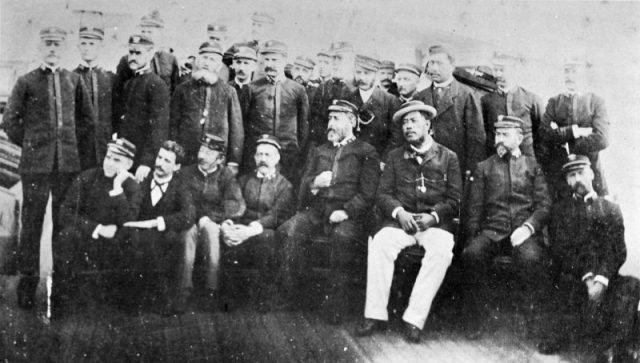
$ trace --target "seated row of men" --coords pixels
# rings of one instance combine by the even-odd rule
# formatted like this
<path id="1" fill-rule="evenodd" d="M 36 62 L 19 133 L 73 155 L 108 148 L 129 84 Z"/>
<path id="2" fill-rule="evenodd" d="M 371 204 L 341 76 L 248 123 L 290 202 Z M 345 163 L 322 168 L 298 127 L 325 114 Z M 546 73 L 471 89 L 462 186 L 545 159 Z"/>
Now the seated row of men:
<path id="1" fill-rule="evenodd" d="M 331 242 L 330 281 L 324 306 L 329 322 L 339 325 L 345 312 L 347 283 L 354 274 L 356 254 L 368 251 L 365 320 L 356 333 L 367 336 L 385 325 L 396 256 L 406 247 L 419 243 L 426 250 L 404 317 L 407 339 L 418 342 L 435 296 L 452 261 L 462 197 L 462 181 L 457 154 L 436 142 L 431 135 L 436 109 L 419 101 L 406 102 L 392 117 L 402 131 L 405 144 L 389 152 L 382 173 L 377 149 L 354 136 L 358 108 L 348 101 L 336 100 L 328 108 L 327 141 L 314 149 L 306 162 L 298 195 L 300 203 L 295 214 L 293 187 L 279 172 L 281 144 L 277 138 L 266 134 L 257 140 L 255 158 L 257 169 L 237 179 L 224 165 L 225 141 L 209 133 L 202 138 L 197 163 L 179 170 L 184 153 L 179 144 L 167 140 L 158 152 L 153 174 L 138 185 L 129 171 L 136 153 L 135 145 L 121 138 L 110 143 L 102 168 L 85 171 L 76 179 L 63 204 L 60 223 L 67 225 L 56 242 L 53 303 L 57 309 L 63 308 L 72 291 L 73 276 L 78 264 L 123 262 L 124 266 L 143 278 L 146 271 L 161 271 L 160 288 L 165 291 L 163 303 L 166 313 L 181 313 L 190 288 L 195 254 L 201 248 L 207 264 L 205 287 L 209 296 L 217 296 L 220 254 L 228 250 L 257 257 L 262 267 L 259 300 L 266 305 L 277 284 L 289 304 L 304 287 L 305 273 L 311 264 L 310 235 L 325 234 Z M 550 250 L 565 286 L 571 287 L 563 306 L 575 301 L 590 308 L 570 312 L 584 312 L 603 349 L 626 349 L 635 334 L 640 287 L 637 280 L 617 275 L 626 257 L 622 216 L 617 205 L 594 194 L 589 158 L 572 155 L 562 168 L 574 196 L 552 206 L 544 177 L 535 159 L 520 152 L 524 132 L 521 119 L 503 116 L 495 125 L 497 153 L 479 164 L 469 183 L 468 215 L 462 219 L 465 239 L 462 257 L 471 295 L 467 300 L 477 311 L 484 301 L 486 269 L 492 256 L 506 252 L 513 256 L 521 277 L 529 288 L 532 309 L 538 308 L 545 294 L 554 294 L 544 256 Z M 566 341 L 562 331 L 571 324 L 553 325 L 547 339 L 539 345 L 544 353 L 558 352 Z M 542 231 L 550 220 L 550 249 L 543 240 Z M 374 224 L 371 212 L 375 206 L 382 222 Z M 375 236 L 366 247 L 367 235 Z M 116 253 L 115 260 L 103 259 Z"/>

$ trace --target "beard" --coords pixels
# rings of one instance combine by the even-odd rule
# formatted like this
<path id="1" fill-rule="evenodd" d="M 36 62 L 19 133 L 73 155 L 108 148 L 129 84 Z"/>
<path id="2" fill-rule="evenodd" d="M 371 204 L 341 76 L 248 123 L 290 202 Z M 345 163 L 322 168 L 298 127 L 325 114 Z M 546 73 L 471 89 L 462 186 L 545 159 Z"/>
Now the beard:
<path id="1" fill-rule="evenodd" d="M 308 85 L 307 84 L 307 83 L 302 77 L 298 76 L 294 78 L 295 81 L 300 84 L 304 86 Z"/>
<path id="2" fill-rule="evenodd" d="M 426 138 L 425 134 L 420 136 L 416 137 L 415 138 L 411 140 L 407 139 L 407 142 L 411 145 L 416 146 L 420 146 L 425 142 Z M 405 134 L 405 139 L 408 135 Z M 416 135 L 414 132 L 413 135 Z"/>
<path id="3" fill-rule="evenodd" d="M 197 69 L 192 72 L 192 77 L 196 80 L 201 80 L 209 84 L 214 84 L 218 81 L 219 77 L 217 73 L 206 69 Z"/>
<path id="4" fill-rule="evenodd" d="M 589 193 L 590 191 L 586 186 L 586 185 L 581 182 L 576 182 L 572 187 L 572 189 L 573 193 L 582 197 L 583 197 Z"/>
<path id="5" fill-rule="evenodd" d="M 497 143 L 495 147 L 496 149 L 497 154 L 501 157 L 506 154 L 509 150 L 504 144 L 505 143 L 499 142 L 501 143 Z"/>

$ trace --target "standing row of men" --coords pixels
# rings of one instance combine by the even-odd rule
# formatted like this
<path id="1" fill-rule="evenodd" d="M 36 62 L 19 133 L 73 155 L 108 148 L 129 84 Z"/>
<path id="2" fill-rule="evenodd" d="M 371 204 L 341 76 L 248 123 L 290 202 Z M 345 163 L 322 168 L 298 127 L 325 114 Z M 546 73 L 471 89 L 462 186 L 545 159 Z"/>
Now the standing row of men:
<path id="1" fill-rule="evenodd" d="M 203 248 L 207 263 L 206 296 L 215 297 L 220 250 L 251 240 L 264 247 L 280 231 L 284 253 L 279 279 L 293 290 L 305 265 L 302 255 L 307 255 L 303 241 L 312 229 L 329 235 L 332 243 L 331 265 L 335 272 L 328 305 L 333 320 L 339 323 L 341 302 L 354 252 L 376 228 L 364 222 L 374 202 L 385 221 L 369 246 L 366 317 L 385 321 L 393 260 L 403 247 L 416 242 L 427 247 L 420 274 L 405 316 L 409 339 L 417 341 L 433 298 L 451 261 L 456 228 L 453 224 L 461 209 L 466 247 L 462 256 L 472 271 L 482 271 L 484 259 L 507 247 L 526 265 L 538 263 L 544 247 L 540 237 L 552 203 L 577 193 L 567 187 L 563 170 L 568 152 L 585 154 L 594 170 L 594 187 L 599 196 L 606 193 L 597 153 L 607 146 L 608 123 L 602 100 L 591 93 L 580 93 L 575 71 L 584 70 L 584 64 L 566 64 L 567 92 L 551 99 L 543 115 L 538 97 L 512 83 L 508 75 L 511 57 L 494 58 L 499 90 L 478 99 L 471 89 L 453 79 L 454 54 L 443 46 L 430 47 L 426 71 L 433 85 L 418 92 L 416 85 L 422 71 L 409 63 L 396 67 L 397 97 L 391 85 L 378 87 L 376 78 L 383 64 L 370 56 L 356 55 L 350 43 L 340 42 L 331 45 L 333 76 L 316 87 L 297 83 L 284 75 L 288 46 L 276 40 L 260 44 L 258 57 L 254 46 L 238 46 L 232 55 L 234 76 L 229 84 L 221 79 L 225 52 L 214 41 L 201 44 L 190 78 L 178 84 L 174 59 L 169 53 L 155 52 L 153 38 L 143 33 L 129 38 L 129 54 L 121 60 L 116 76 L 96 67 L 97 47 L 105 34 L 100 28 L 81 28 L 79 45 L 84 62 L 74 73 L 58 68 L 60 50 L 66 35 L 60 28 L 45 28 L 41 33 L 42 66 L 18 80 L 8 105 L 3 126 L 11 140 L 24 148 L 20 168 L 24 187 L 23 230 L 21 234 L 19 304 L 24 307 L 32 307 L 38 272 L 38 245 L 48 192 L 53 195 L 54 235 L 69 233 L 59 222 L 73 220 L 75 236 L 80 225 L 84 238 L 113 239 L 121 230 L 131 242 L 119 249 L 125 255 L 166 254 L 145 242 L 157 239 L 140 237 L 141 233 L 173 231 L 184 242 L 175 307 L 185 299 L 197 250 Z M 171 219 L 156 207 L 164 204 L 179 164 L 186 167 L 177 174 L 191 196 L 176 196 L 168 210 L 181 214 Z M 78 221 L 83 201 L 89 204 L 94 186 L 108 208 L 97 212 L 109 214 Z M 299 82 L 306 83 L 314 60 L 297 58 L 292 71 Z M 62 277 L 69 260 L 62 243 L 54 243 L 55 270 Z M 143 18 L 142 29 L 160 28 L 158 17 Z M 260 58 L 262 77 L 252 78 L 251 69 Z M 76 180 L 62 205 L 67 186 L 80 170 L 86 170 Z M 301 211 L 285 223 L 288 217 L 297 198 Z M 369 320 L 361 332 L 370 333 L 378 324 Z M 462 185 L 469 184 L 469 200 L 462 200 Z M 590 285 L 598 283 L 598 271 L 591 271 Z M 536 274 L 527 268 L 523 275 L 529 279 Z M 61 203 L 68 218 L 59 219 Z M 119 139 L 107 143 L 114 130 Z M 483 161 L 495 148 L 498 153 Z M 64 288 L 57 298 L 64 302 Z"/>

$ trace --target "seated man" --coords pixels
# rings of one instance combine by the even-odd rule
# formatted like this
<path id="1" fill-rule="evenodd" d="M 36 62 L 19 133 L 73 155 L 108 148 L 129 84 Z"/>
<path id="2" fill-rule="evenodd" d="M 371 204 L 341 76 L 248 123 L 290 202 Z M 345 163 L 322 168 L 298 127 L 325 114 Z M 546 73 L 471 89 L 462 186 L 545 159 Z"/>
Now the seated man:
<path id="1" fill-rule="evenodd" d="M 99 272 L 117 272 L 108 279 L 108 287 L 115 288 L 125 281 L 117 281 L 114 277 L 118 277 L 125 267 L 122 262 L 131 238 L 131 232 L 121 228 L 124 222 L 137 219 L 141 200 L 140 187 L 128 170 L 132 167 L 136 150 L 135 145 L 125 139 L 117 139 L 109 142 L 102 168 L 92 168 L 81 173 L 73 182 L 60 209 L 60 221 L 63 231 L 53 240 L 54 246 L 53 264 L 52 315 L 57 318 L 63 315 L 73 297 L 77 293 L 79 273 L 92 270 Z"/>
<path id="2" fill-rule="evenodd" d="M 332 281 L 324 307 L 330 323 L 339 325 L 344 314 L 346 285 L 349 280 L 349 273 L 353 268 L 354 256 L 365 251 L 366 227 L 374 199 L 379 176 L 379 159 L 375 148 L 369 144 L 355 138 L 353 131 L 357 124 L 357 109 L 355 105 L 343 100 L 336 100 L 328 107 L 329 115 L 327 137 L 328 141 L 314 149 L 309 156 L 303 175 L 299 196 L 300 203 L 310 207 L 300 212 L 279 228 L 283 236 L 284 259 L 282 268 L 283 286 L 290 295 L 301 290 L 304 272 L 308 269 L 310 261 L 310 248 L 309 237 L 315 234 L 324 234 L 331 239 L 331 258 L 329 262 Z"/>
<path id="3" fill-rule="evenodd" d="M 277 268 L 279 260 L 275 237 L 275 229 L 292 215 L 295 207 L 294 203 L 293 188 L 290 182 L 281 175 L 277 168 L 279 163 L 281 146 L 277 138 L 271 135 L 264 135 L 257 140 L 256 152 L 254 156 L 257 170 L 249 174 L 242 175 L 239 181 L 246 205 L 245 213 L 234 222 L 229 220 L 222 223 L 223 242 L 222 248 L 223 254 L 227 257 L 253 261 L 260 269 L 260 279 L 257 285 L 259 290 L 257 294 L 260 309 L 265 311 L 267 299 L 273 290 L 274 274 Z"/>
<path id="4" fill-rule="evenodd" d="M 215 309 L 217 300 L 218 277 L 220 254 L 220 225 L 223 221 L 241 216 L 245 209 L 245 204 L 240 187 L 231 170 L 224 166 L 226 148 L 224 139 L 215 135 L 206 133 L 201 139 L 201 144 L 198 154 L 198 160 L 197 164 L 186 167 L 181 172 L 185 187 L 190 192 L 194 202 L 196 211 L 195 219 L 196 224 L 190 227 L 183 236 L 184 252 L 180 265 L 180 280 L 178 290 L 178 301 L 187 301 L 193 286 L 192 274 L 197 255 L 204 258 L 205 279 L 204 303 L 207 309 Z"/>
<path id="5" fill-rule="evenodd" d="M 482 334 L 480 316 L 484 316 L 482 307 L 487 301 L 489 290 L 487 269 L 495 256 L 506 253 L 512 256 L 519 280 L 523 282 L 531 299 L 527 305 L 532 310 L 539 305 L 546 279 L 544 262 L 547 260 L 542 231 L 548 216 L 551 202 L 543 174 L 534 156 L 523 155 L 518 147 L 523 141 L 523 122 L 518 118 L 510 116 L 500 116 L 494 125 L 496 154 L 478 164 L 470 184 L 466 232 L 469 239 L 462 253 L 462 260 L 466 267 L 469 298 L 473 308 L 474 316 L 478 318 L 468 335 L 471 339 L 476 339 Z"/>
<path id="6" fill-rule="evenodd" d="M 419 101 L 408 101 L 393 115 L 394 123 L 401 122 L 402 131 L 407 144 L 392 151 L 388 155 L 377 193 L 377 205 L 384 218 L 383 228 L 374 236 L 368 251 L 366 304 L 364 313 L 365 319 L 355 334 L 362 336 L 367 336 L 382 328 L 388 319 L 388 304 L 394 269 L 394 261 L 402 249 L 415 244 L 425 247 L 425 255 L 411 294 L 408 306 L 403 316 L 406 327 L 406 337 L 411 342 L 417 342 L 430 310 L 432 302 L 444 278 L 453 256 L 455 226 L 452 220 L 458 216 L 462 185 L 458 160 L 455 153 L 434 141 L 430 134 L 432 120 L 436 114 L 435 109 Z"/>
<path id="7" fill-rule="evenodd" d="M 604 359 L 599 361 L 611 361 L 604 355 L 608 349 L 613 348 L 613 362 L 634 362 L 631 349 L 640 337 L 638 315 L 640 288 L 640 282 L 635 278 L 619 275 L 619 270 L 626 260 L 625 229 L 622 213 L 618 205 L 597 195 L 593 187 L 594 175 L 589 157 L 570 155 L 562 168 L 566 176 L 566 181 L 574 196 L 554 205 L 551 215 L 550 231 L 552 256 L 559 269 L 556 292 L 557 296 L 556 306 L 560 307 L 558 316 L 550 321 L 547 339 L 538 344 L 538 350 L 544 354 L 554 354 L 565 348 L 572 335 L 592 338 L 590 349 Z"/>
<path id="8" fill-rule="evenodd" d="M 131 295 L 141 297 L 161 300 L 163 314 L 178 313 L 184 312 L 184 302 L 170 301 L 169 289 L 177 273 L 176 269 L 181 255 L 180 243 L 180 232 L 189 229 L 195 222 L 195 209 L 191 195 L 177 173 L 185 156 L 185 152 L 181 145 L 173 141 L 167 140 L 162 145 L 157 154 L 153 174 L 144 179 L 141 184 L 142 200 L 138 220 L 127 222 L 123 226 L 138 229 L 137 239 L 133 241 L 132 247 L 135 252 L 131 267 L 136 273 L 128 284 Z"/>

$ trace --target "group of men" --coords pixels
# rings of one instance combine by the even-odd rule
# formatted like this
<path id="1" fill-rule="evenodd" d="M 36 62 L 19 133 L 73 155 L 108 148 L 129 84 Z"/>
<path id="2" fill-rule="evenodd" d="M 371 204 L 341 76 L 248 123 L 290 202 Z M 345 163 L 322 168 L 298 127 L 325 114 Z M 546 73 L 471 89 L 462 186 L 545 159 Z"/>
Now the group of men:
<path id="1" fill-rule="evenodd" d="M 635 279 L 617 274 L 626 257 L 623 220 L 618 206 L 608 200 L 598 152 L 607 147 L 609 124 L 602 99 L 584 89 L 585 62 L 572 60 L 564 64 L 566 91 L 550 99 L 545 109 L 538 96 L 513 82 L 518 59 L 497 53 L 492 62 L 498 89 L 482 96 L 453 77 L 455 58 L 450 48 L 438 44 L 430 47 L 425 69 L 409 63 L 396 65 L 356 52 L 349 42 L 336 42 L 313 58 L 297 57 L 285 76 L 288 47 L 281 41 L 259 39 L 235 44 L 225 52 L 219 42 L 225 38 L 226 26 L 212 23 L 207 30 L 209 40 L 201 44 L 186 76 L 171 53 L 157 49 L 155 39 L 165 25 L 156 13 L 141 18 L 140 33 L 129 37 L 129 49 L 114 74 L 99 67 L 98 58 L 105 30 L 86 26 L 79 30 L 80 65 L 72 72 L 58 67 L 67 32 L 52 26 L 40 31 L 42 65 L 17 80 L 1 124 L 11 141 L 23 147 L 20 169 L 23 186 L 22 232 L 20 238 L 18 304 L 24 308 L 32 308 L 38 279 L 39 242 L 47 199 L 52 196 L 54 231 L 53 249 L 54 265 L 52 302 L 55 312 L 64 310 L 77 292 L 82 270 L 110 272 L 110 286 L 129 286 L 120 299 L 134 308 L 147 298 L 166 313 L 183 313 L 192 290 L 199 293 L 211 307 L 218 297 L 221 254 L 231 254 L 255 261 L 262 271 L 257 299 L 265 309 L 279 293 L 285 306 L 294 302 L 305 287 L 306 276 L 314 259 L 311 236 L 324 235 L 330 242 L 330 281 L 323 306 L 331 323 L 340 324 L 345 313 L 347 291 L 357 269 L 359 255 L 366 256 L 366 300 L 359 335 L 368 335 L 385 326 L 396 257 L 405 248 L 418 243 L 425 251 L 404 317 L 407 340 L 418 342 L 432 303 L 460 244 L 469 306 L 479 316 L 486 300 L 489 262 L 497 255 L 510 255 L 531 299 L 527 304 L 535 312 L 554 291 L 562 292 L 563 305 L 582 313 L 582 331 L 599 336 L 600 352 L 612 348 L 622 358 L 637 335 L 640 285 Z M 542 353 L 555 353 L 567 344 L 567 324 L 555 324 L 539 348 Z M 274 23 L 271 16 L 256 12 L 253 19 L 256 28 Z M 194 289 L 194 265 L 203 262 L 202 286 Z M 473 323 L 470 338 L 481 334 L 483 322 Z M 432 83 L 418 90 L 422 78 Z"/>

